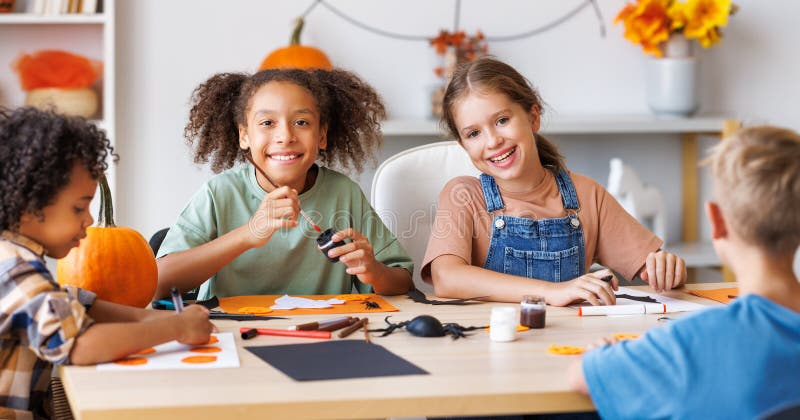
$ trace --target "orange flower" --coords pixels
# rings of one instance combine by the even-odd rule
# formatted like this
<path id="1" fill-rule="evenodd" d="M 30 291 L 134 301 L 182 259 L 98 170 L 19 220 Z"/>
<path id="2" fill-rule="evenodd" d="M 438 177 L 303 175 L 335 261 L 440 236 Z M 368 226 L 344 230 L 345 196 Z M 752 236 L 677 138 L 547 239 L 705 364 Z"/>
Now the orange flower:
<path id="1" fill-rule="evenodd" d="M 623 22 L 625 27 L 624 37 L 633 43 L 641 46 L 646 53 L 659 57 L 663 55 L 659 45 L 666 41 L 673 32 L 681 32 L 689 39 L 696 39 L 704 48 L 718 43 L 721 37 L 720 28 L 726 26 L 728 15 L 735 13 L 737 7 L 729 0 L 688 0 L 684 3 L 674 0 L 636 0 L 636 2 L 626 4 L 616 17 L 614 23 Z"/>
<path id="2" fill-rule="evenodd" d="M 687 22 L 682 33 L 689 39 L 697 39 L 700 44 L 705 48 L 712 46 L 720 40 L 720 35 L 719 28 L 727 25 L 728 17 L 732 9 L 732 5 L 730 0 L 688 0 L 685 7 L 685 14 L 687 18 Z"/>
<path id="3" fill-rule="evenodd" d="M 641 0 L 636 4 L 627 4 L 615 18 L 614 23 L 623 22 L 625 27 L 624 37 L 635 44 L 641 45 L 645 52 L 661 58 L 662 53 L 658 45 L 668 39 L 671 32 L 667 12 L 671 0 Z"/>

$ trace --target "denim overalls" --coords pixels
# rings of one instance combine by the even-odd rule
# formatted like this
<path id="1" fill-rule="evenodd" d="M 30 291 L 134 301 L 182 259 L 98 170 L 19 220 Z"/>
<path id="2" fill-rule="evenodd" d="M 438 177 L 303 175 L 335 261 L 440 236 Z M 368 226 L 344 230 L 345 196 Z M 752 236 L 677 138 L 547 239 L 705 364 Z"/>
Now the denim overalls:
<path id="1" fill-rule="evenodd" d="M 555 282 L 567 281 L 584 274 L 585 256 L 585 243 L 580 221 L 577 214 L 580 208 L 572 181 L 564 169 L 554 174 L 567 216 L 559 218 L 534 220 L 526 218 L 498 215 L 493 215 L 491 240 L 484 268 L 502 273 Z M 481 174 L 480 179 L 485 201 L 490 214 L 505 207 L 494 178 L 486 174 Z"/>

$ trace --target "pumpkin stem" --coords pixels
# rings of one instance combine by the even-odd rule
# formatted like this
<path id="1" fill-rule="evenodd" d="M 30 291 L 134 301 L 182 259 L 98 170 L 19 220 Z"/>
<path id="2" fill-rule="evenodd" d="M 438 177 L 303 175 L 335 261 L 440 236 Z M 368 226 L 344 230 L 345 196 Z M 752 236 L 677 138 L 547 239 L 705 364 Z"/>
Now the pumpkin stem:
<path id="1" fill-rule="evenodd" d="M 297 22 L 290 39 L 290 45 L 294 46 L 296 45 L 300 45 L 300 38 L 304 25 L 304 19 L 301 17 L 297 18 Z"/>
<path id="2" fill-rule="evenodd" d="M 113 205 L 111 192 L 104 172 L 99 178 L 100 194 L 100 207 L 98 217 L 98 227 L 115 227 L 115 224 L 113 214 Z"/>

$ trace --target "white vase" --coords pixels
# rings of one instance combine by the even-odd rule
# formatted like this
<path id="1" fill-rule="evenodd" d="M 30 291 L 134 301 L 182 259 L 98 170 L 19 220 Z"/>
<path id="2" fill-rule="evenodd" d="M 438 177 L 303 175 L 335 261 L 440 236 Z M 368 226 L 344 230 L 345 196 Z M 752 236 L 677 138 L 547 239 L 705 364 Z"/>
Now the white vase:
<path id="1" fill-rule="evenodd" d="M 645 65 L 645 72 L 646 94 L 648 105 L 657 116 L 664 117 L 687 117 L 694 113 L 699 107 L 698 96 L 698 61 L 692 54 L 690 41 L 680 35 L 671 37 L 662 47 L 665 56 L 661 58 L 648 58 Z"/>

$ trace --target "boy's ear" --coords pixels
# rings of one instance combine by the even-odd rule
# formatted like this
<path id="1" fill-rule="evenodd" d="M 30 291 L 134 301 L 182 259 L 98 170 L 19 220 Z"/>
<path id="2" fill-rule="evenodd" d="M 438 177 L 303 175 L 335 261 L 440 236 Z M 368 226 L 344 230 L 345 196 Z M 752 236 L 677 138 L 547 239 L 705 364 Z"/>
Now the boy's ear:
<path id="1" fill-rule="evenodd" d="M 534 133 L 538 133 L 540 126 L 540 109 L 536 106 L 532 106 L 530 114 L 531 118 L 532 130 Z"/>
<path id="2" fill-rule="evenodd" d="M 728 235 L 725 218 L 718 204 L 710 201 L 705 204 L 706 213 L 711 225 L 711 231 L 712 239 L 723 239 L 728 237 Z"/>
<path id="3" fill-rule="evenodd" d="M 327 146 L 327 125 L 320 130 L 320 138 L 319 149 L 321 150 L 325 150 Z"/>

